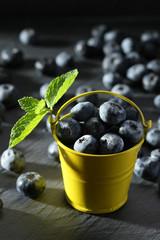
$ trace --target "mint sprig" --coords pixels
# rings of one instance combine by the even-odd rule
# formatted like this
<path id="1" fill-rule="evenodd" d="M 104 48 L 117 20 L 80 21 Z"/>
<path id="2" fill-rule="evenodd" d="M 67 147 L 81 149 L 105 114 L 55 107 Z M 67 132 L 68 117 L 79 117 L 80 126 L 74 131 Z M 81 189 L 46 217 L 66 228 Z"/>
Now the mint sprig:
<path id="1" fill-rule="evenodd" d="M 46 92 L 45 99 L 38 100 L 38 99 L 31 97 L 24 97 L 18 100 L 19 104 L 21 107 L 26 113 L 23 117 L 18 120 L 12 128 L 9 143 L 9 148 L 12 148 L 26 138 L 39 123 L 46 114 L 48 113 L 52 114 L 53 112 L 53 108 L 54 106 L 58 101 L 65 93 L 72 84 L 78 74 L 77 68 L 52 80 L 48 87 Z"/>

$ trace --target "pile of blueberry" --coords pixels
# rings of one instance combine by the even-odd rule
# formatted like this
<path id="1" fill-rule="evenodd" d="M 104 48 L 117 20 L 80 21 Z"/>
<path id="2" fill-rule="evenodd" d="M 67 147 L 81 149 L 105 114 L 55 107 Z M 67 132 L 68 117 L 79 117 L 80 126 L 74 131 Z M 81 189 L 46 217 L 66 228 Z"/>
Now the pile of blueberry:
<path id="1" fill-rule="evenodd" d="M 76 151 L 84 153 L 93 154 L 111 154 L 120 152 L 126 150 L 130 148 L 136 144 L 142 139 L 143 133 L 143 128 L 139 114 L 134 107 L 127 103 L 125 107 L 122 106 L 122 104 L 115 102 L 112 98 L 100 105 L 99 109 L 95 107 L 95 105 L 89 101 L 77 103 L 70 111 L 70 116 L 61 119 L 58 123 L 56 127 L 56 133 L 58 137 L 63 143 Z M 117 98 L 114 99 L 117 100 Z"/>

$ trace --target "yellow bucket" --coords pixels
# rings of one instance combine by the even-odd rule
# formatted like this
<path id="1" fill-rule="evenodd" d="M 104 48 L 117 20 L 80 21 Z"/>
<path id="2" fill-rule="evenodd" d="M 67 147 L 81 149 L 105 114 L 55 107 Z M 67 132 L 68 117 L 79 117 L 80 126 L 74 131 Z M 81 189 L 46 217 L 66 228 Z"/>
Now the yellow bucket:
<path id="1" fill-rule="evenodd" d="M 118 209 L 126 203 L 128 196 L 128 192 L 138 152 L 140 149 L 145 139 L 148 130 L 152 124 L 151 120 L 146 123 L 143 115 L 141 111 L 136 104 L 127 98 L 117 94 L 107 91 L 103 91 L 99 90 L 84 93 L 72 98 L 68 101 L 61 107 L 57 113 L 56 118 L 54 122 L 50 119 L 51 126 L 53 134 L 58 146 L 59 150 L 61 166 L 65 192 L 66 198 L 69 204 L 76 209 L 84 212 L 97 214 L 102 213 L 107 213 L 112 212 Z M 114 154 L 102 155 L 86 154 L 74 151 L 66 146 L 60 141 L 56 135 L 56 125 L 59 120 L 59 115 L 67 106 L 78 98 L 86 96 L 92 94 L 108 94 L 116 96 L 121 98 L 129 103 L 137 109 L 141 117 L 144 129 L 144 133 L 143 137 L 140 142 L 133 147 L 125 151 L 118 153 Z M 66 114 L 63 118 L 69 115 L 70 114 Z"/>

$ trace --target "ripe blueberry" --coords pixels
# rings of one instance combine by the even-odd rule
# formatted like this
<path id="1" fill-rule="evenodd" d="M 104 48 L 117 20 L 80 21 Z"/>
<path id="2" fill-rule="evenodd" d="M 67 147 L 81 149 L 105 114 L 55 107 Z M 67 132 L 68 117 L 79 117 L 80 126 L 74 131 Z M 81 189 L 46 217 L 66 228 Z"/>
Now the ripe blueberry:
<path id="1" fill-rule="evenodd" d="M 154 106 L 159 109 L 160 109 L 160 94 L 159 94 L 155 96 L 153 100 Z"/>
<path id="2" fill-rule="evenodd" d="M 92 103 L 88 102 L 79 102 L 81 103 L 77 103 L 70 111 L 71 117 L 75 118 L 78 121 L 85 121 L 90 118 L 94 116 L 95 116 L 96 110 L 95 106 Z"/>
<path id="3" fill-rule="evenodd" d="M 155 159 L 159 161 L 160 161 L 160 149 L 155 149 L 151 151 L 150 156 Z"/>
<path id="4" fill-rule="evenodd" d="M 7 108 L 13 107 L 13 106 L 17 104 L 18 95 L 18 91 L 17 89 L 14 85 L 10 84 L 0 84 L 0 102 Z"/>
<path id="5" fill-rule="evenodd" d="M 82 152 L 80 153 L 96 154 L 97 152 L 98 146 L 98 142 L 96 138 L 95 138 L 91 135 L 84 135 L 82 136 L 75 142 L 73 147 L 75 151 Z"/>
<path id="6" fill-rule="evenodd" d="M 55 61 L 53 58 L 43 58 L 36 60 L 35 65 L 35 69 L 39 72 L 46 75 L 51 76 L 55 75 L 57 73 L 57 69 Z"/>
<path id="7" fill-rule="evenodd" d="M 142 81 L 142 83 L 143 89 L 147 91 L 148 92 L 154 92 L 159 90 L 160 93 L 160 77 L 156 74 L 154 72 L 150 72 L 152 73 L 149 73 L 143 76 Z"/>
<path id="8" fill-rule="evenodd" d="M 136 84 L 141 82 L 142 78 L 146 72 L 146 66 L 144 64 L 140 63 L 133 65 L 127 69 L 126 76 L 128 80 L 130 80 L 131 83 Z"/>
<path id="9" fill-rule="evenodd" d="M 128 38 L 124 38 L 121 43 L 121 47 L 123 52 L 126 54 L 127 54 L 134 51 L 139 51 L 140 46 L 138 44 L 133 38 L 127 37 Z"/>
<path id="10" fill-rule="evenodd" d="M 160 59 L 154 59 L 150 61 L 149 61 L 146 66 L 147 69 L 152 71 L 158 74 L 160 74 Z"/>
<path id="11" fill-rule="evenodd" d="M 14 67 L 18 67 L 22 65 L 23 61 L 23 53 L 19 48 L 15 47 L 8 47 L 3 49 L 2 49 L 0 57 L 1 57 L 1 61 L 4 66 Z"/>
<path id="12" fill-rule="evenodd" d="M 83 128 L 83 133 L 84 135 L 88 134 L 93 136 L 94 137 L 98 139 L 103 135 L 104 135 L 105 131 L 105 126 L 103 122 L 97 117 L 92 117 L 90 118 L 84 122 L 83 126 L 82 130 Z"/>
<path id="13" fill-rule="evenodd" d="M 59 161 L 59 152 L 58 147 L 56 141 L 54 141 L 49 145 L 48 150 L 48 158 L 54 160 Z"/>
<path id="14" fill-rule="evenodd" d="M 124 146 L 124 142 L 122 138 L 121 137 L 114 133 L 107 133 L 101 137 L 99 141 L 99 153 L 102 154 L 110 154 L 117 153 L 122 151 Z"/>
<path id="15" fill-rule="evenodd" d="M 104 86 L 108 91 L 112 89 L 112 88 L 115 84 L 122 83 L 123 79 L 120 74 L 119 74 L 115 72 L 107 72 L 109 73 L 105 73 L 102 78 L 102 82 Z"/>
<path id="16" fill-rule="evenodd" d="M 146 138 L 147 143 L 151 146 L 155 148 L 160 148 L 160 129 L 156 128 L 152 128 L 152 129 L 148 131 Z"/>
<path id="17" fill-rule="evenodd" d="M 111 90 L 111 92 L 114 92 L 115 93 L 126 97 L 132 99 L 133 95 L 133 91 L 131 87 L 127 84 L 123 83 L 119 83 L 119 84 L 114 85 Z"/>
<path id="18" fill-rule="evenodd" d="M 42 84 L 39 90 L 39 94 L 41 98 L 45 98 L 46 91 L 50 83 L 46 83 Z"/>
<path id="19" fill-rule="evenodd" d="M 27 28 L 25 29 L 24 29 L 20 32 L 19 37 L 20 42 L 25 45 L 35 45 L 37 43 L 38 37 L 36 31 L 32 28 Z"/>
<path id="20" fill-rule="evenodd" d="M 56 65 L 61 68 L 65 68 L 73 66 L 74 60 L 73 61 L 73 56 L 69 53 L 64 51 L 64 52 L 59 53 L 56 57 L 55 60 Z"/>

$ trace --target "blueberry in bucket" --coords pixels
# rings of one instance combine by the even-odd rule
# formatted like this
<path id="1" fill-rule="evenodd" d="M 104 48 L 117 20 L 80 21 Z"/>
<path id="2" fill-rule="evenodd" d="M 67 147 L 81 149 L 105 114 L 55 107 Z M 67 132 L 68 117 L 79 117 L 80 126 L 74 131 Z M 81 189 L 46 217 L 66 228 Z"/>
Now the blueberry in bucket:
<path id="1" fill-rule="evenodd" d="M 82 152 L 80 153 L 96 154 L 98 149 L 98 142 L 96 138 L 95 138 L 91 135 L 87 135 L 89 134 L 81 136 L 76 142 L 75 142 L 73 147 L 75 151 Z"/>
<path id="2" fill-rule="evenodd" d="M 110 154 L 117 153 L 122 151 L 124 147 L 124 142 L 122 138 L 116 134 L 114 133 L 107 133 L 101 137 L 99 143 L 99 154 Z"/>
<path id="3" fill-rule="evenodd" d="M 105 133 L 105 124 L 97 117 L 94 117 L 90 118 L 84 122 L 82 129 L 83 129 L 83 134 L 89 134 L 93 136 L 98 139 Z"/>

